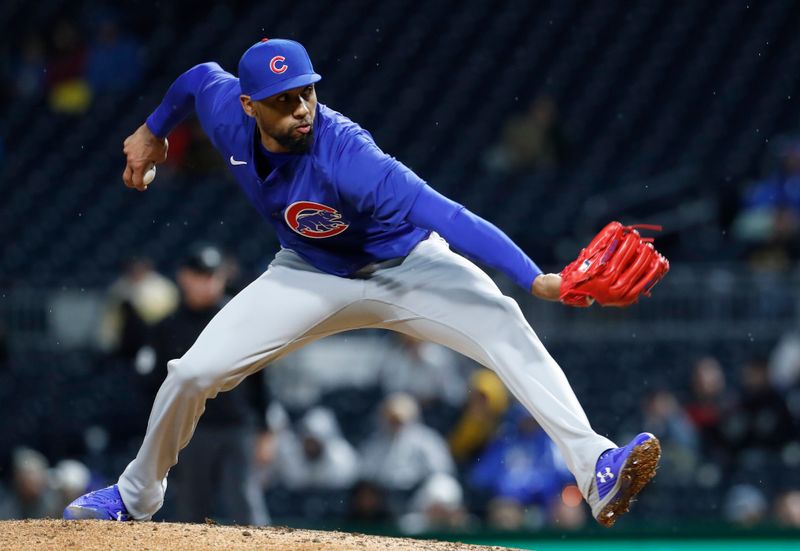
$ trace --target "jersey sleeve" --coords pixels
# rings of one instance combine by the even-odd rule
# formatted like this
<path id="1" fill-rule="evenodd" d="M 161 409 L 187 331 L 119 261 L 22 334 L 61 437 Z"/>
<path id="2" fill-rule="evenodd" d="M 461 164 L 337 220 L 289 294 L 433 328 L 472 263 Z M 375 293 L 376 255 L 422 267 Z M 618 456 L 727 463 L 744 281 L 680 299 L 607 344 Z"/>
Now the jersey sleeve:
<path id="1" fill-rule="evenodd" d="M 361 212 L 369 213 L 373 219 L 382 224 L 395 225 L 402 223 L 407 217 L 409 211 L 421 189 L 425 186 L 425 182 L 406 166 L 381 150 L 366 132 L 362 130 L 343 139 L 337 150 L 334 163 L 333 178 L 340 192 Z"/>
<path id="2" fill-rule="evenodd" d="M 417 226 L 432 230 L 441 235 L 453 248 L 471 258 L 503 272 L 527 292 L 531 292 L 531 287 L 534 279 L 543 272 L 507 235 L 494 225 L 474 214 L 461 205 L 440 194 L 425 184 L 408 213 L 408 221 Z"/>
<path id="3" fill-rule="evenodd" d="M 203 122 L 211 117 L 220 101 L 228 99 L 224 92 L 238 81 L 231 74 L 225 71 L 216 62 L 209 62 L 194 66 L 176 79 L 168 90 L 159 106 L 155 109 L 147 119 L 146 124 L 156 137 L 164 138 L 184 119 L 194 111 Z"/>

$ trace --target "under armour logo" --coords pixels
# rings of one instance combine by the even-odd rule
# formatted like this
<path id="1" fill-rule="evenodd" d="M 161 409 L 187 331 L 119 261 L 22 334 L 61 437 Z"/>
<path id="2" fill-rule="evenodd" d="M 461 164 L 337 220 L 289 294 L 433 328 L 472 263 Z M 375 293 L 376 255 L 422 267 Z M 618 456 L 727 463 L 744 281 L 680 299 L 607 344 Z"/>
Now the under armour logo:
<path id="1" fill-rule="evenodd" d="M 601 484 L 606 482 L 606 478 L 610 479 L 609 480 L 614 478 L 614 474 L 611 472 L 611 468 L 610 467 L 606 467 L 605 469 L 605 473 L 600 472 L 598 471 L 596 475 L 600 480 Z"/>

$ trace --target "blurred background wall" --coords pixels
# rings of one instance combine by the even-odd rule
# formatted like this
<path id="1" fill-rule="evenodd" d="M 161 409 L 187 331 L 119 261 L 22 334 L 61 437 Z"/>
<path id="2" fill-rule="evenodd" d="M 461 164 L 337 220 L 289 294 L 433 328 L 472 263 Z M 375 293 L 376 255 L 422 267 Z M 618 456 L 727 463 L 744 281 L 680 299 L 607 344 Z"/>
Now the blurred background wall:
<path id="1" fill-rule="evenodd" d="M 122 142 L 158 104 L 171 81 L 194 64 L 214 59 L 234 74 L 240 53 L 263 37 L 293 38 L 305 44 L 322 79 L 319 100 L 369 129 L 378 144 L 447 195 L 499 225 L 546 270 L 558 271 L 606 221 L 663 224 L 656 243 L 673 267 L 652 298 L 626 310 L 573 310 L 524 297 L 498 274 L 502 288 L 516 297 L 547 347 L 563 367 L 597 430 L 621 442 L 641 428 L 657 433 L 665 445 L 663 468 L 626 522 L 681 529 L 700 519 L 723 526 L 800 527 L 800 275 L 800 37 L 800 4 L 793 1 L 553 0 L 489 2 L 483 0 L 291 2 L 114 2 L 45 0 L 35 3 L 7 0 L 0 7 L 0 409 L 0 517 L 56 515 L 69 496 L 114 480 L 140 443 L 160 366 L 152 363 L 153 328 L 175 311 L 187 291 L 173 282 L 187 254 L 200 242 L 222 251 L 228 297 L 265 269 L 278 244 L 272 232 L 248 205 L 194 120 L 186 120 L 170 137 L 170 155 L 151 190 L 141 195 L 122 186 Z M 273 522 L 418 532 L 585 530 L 589 519 L 547 438 L 487 372 L 442 349 L 373 331 L 324 340 L 266 370 L 257 382 L 272 398 L 254 411 L 267 428 L 253 450 L 260 485 Z M 182 493 L 177 487 L 160 518 L 175 518 Z"/>

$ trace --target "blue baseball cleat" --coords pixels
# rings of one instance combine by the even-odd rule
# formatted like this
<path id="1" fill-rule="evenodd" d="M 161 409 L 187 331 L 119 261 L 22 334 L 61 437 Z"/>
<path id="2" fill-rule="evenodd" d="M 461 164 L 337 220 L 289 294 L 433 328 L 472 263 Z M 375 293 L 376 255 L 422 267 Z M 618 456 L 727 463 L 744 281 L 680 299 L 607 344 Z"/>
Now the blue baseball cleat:
<path id="1" fill-rule="evenodd" d="M 84 495 L 71 503 L 64 509 L 63 518 L 72 520 L 91 519 L 122 521 L 133 520 L 123 502 L 116 484 Z"/>
<path id="2" fill-rule="evenodd" d="M 660 443 L 654 435 L 649 433 L 639 433 L 629 444 L 622 448 L 615 448 L 605 451 L 597 460 L 594 479 L 587 500 L 592 509 L 592 514 L 599 523 L 610 528 L 621 515 L 627 512 L 633 499 L 655 475 L 661 452 Z"/>

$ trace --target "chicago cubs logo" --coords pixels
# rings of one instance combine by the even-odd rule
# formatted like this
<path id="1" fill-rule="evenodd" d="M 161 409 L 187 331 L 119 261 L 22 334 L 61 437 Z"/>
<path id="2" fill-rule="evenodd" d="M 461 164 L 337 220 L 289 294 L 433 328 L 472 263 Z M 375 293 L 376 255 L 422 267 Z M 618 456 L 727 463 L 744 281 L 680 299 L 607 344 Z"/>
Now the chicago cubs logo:
<path id="1" fill-rule="evenodd" d="M 284 213 L 284 218 L 288 226 L 294 231 L 302 236 L 315 239 L 331 237 L 342 233 L 349 227 L 349 223 L 343 220 L 341 214 L 334 209 L 326 205 L 308 201 L 297 201 L 288 206 Z"/>
<path id="2" fill-rule="evenodd" d="M 271 71 L 276 74 L 280 74 L 284 72 L 288 69 L 288 65 L 285 64 L 285 57 L 279 55 L 273 57 L 270 61 L 269 66 Z M 281 64 L 280 66 L 277 64 Z"/>

